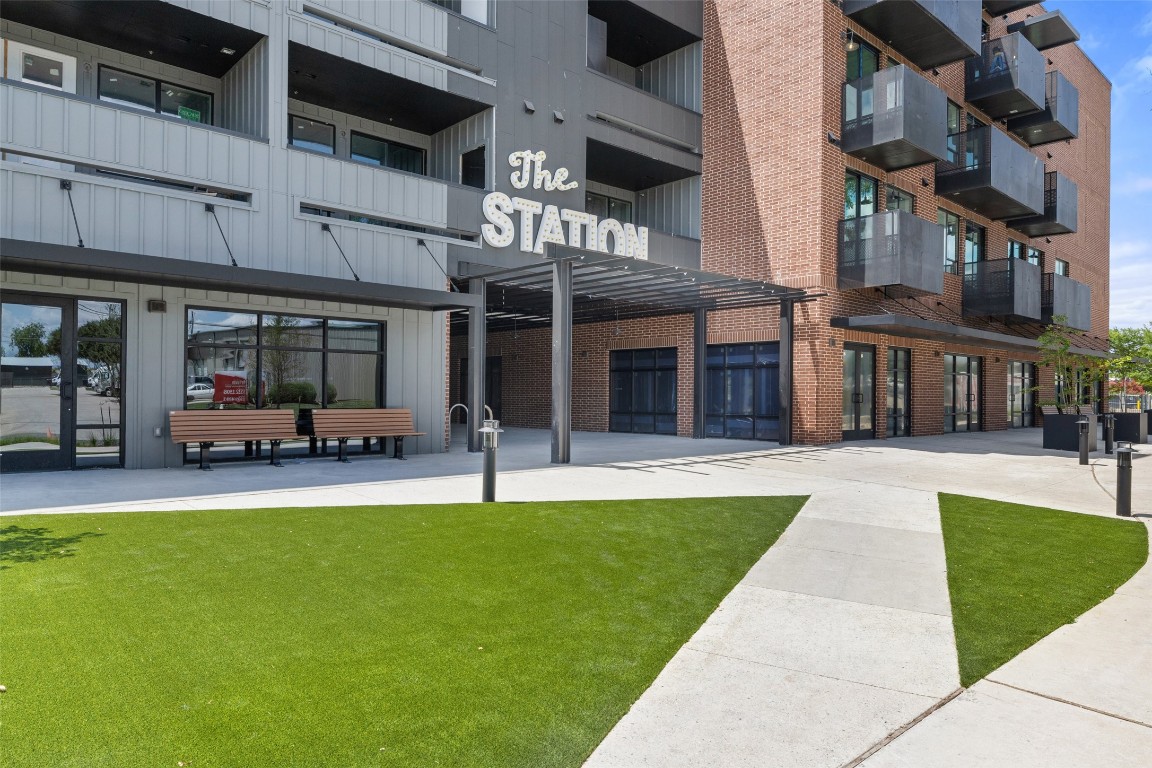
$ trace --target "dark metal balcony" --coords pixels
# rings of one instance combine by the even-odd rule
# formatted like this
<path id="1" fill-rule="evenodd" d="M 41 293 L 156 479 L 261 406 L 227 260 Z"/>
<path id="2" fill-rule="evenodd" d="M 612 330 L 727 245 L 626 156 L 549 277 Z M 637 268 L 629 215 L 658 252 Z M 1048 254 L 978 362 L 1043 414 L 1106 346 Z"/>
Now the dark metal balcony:
<path id="1" fill-rule="evenodd" d="M 912 294 L 943 294 L 943 267 L 945 248 L 945 233 L 943 227 L 904 211 L 887 211 L 865 217 L 840 221 L 839 228 L 838 282 L 840 290 L 873 287 L 897 287 Z"/>
<path id="2" fill-rule="evenodd" d="M 1003 219 L 1042 214 L 1043 208 L 1043 167 L 1040 159 L 1016 143 L 1004 133 L 989 126 L 983 126 L 949 136 L 949 157 L 936 165 L 936 193 L 990 219 Z"/>
<path id="3" fill-rule="evenodd" d="M 1064 17 L 1060 11 L 1054 11 L 1011 24 L 1007 28 L 1008 33 L 1019 32 L 1039 51 L 1078 41 L 1080 37 L 1078 33 Z"/>
<path id="4" fill-rule="evenodd" d="M 1047 73 L 1045 88 L 1045 102 L 1044 109 L 1030 114 L 1011 118 L 1007 121 L 1007 128 L 1031 147 L 1077 137 L 1079 129 L 1078 89 L 1057 70 Z"/>
<path id="5" fill-rule="evenodd" d="M 968 58 L 965 62 L 966 99 L 995 120 L 1014 115 L 1034 112 L 1043 108 L 1045 96 L 1045 58 L 1019 32 L 985 42 L 980 55 Z"/>
<path id="6" fill-rule="evenodd" d="M 904 65 L 900 65 L 882 70 L 844 85 L 841 145 L 845 152 L 890 171 L 944 159 L 946 155 L 947 117 L 946 95 L 939 88 Z"/>
<path id="7" fill-rule="evenodd" d="M 963 277 L 963 315 L 968 316 L 989 316 L 1024 321 L 1041 319 L 1041 267 L 1021 259 L 998 259 L 963 265 L 967 271 Z"/>
<path id="8" fill-rule="evenodd" d="M 844 0 L 843 9 L 845 14 L 890 44 L 920 68 L 925 69 L 950 63 L 976 54 L 980 48 L 981 26 L 980 4 L 961 0 Z"/>
<path id="9" fill-rule="evenodd" d="M 1066 326 L 1080 330 L 1091 330 L 1091 292 L 1089 286 L 1068 277 L 1052 273 L 1043 274 L 1041 306 L 1043 323 L 1052 323 L 1056 317 L 1063 317 Z"/>
<path id="10" fill-rule="evenodd" d="M 990 15 L 996 16 L 1006 14 L 1036 4 L 1036 0 L 984 0 L 983 5 Z"/>
<path id="11" fill-rule="evenodd" d="M 1073 233 L 1077 231 L 1078 221 L 1078 187 L 1072 180 L 1057 172 L 1046 172 L 1044 178 L 1044 213 L 1040 215 L 1009 220 L 1006 225 L 1031 237 Z"/>

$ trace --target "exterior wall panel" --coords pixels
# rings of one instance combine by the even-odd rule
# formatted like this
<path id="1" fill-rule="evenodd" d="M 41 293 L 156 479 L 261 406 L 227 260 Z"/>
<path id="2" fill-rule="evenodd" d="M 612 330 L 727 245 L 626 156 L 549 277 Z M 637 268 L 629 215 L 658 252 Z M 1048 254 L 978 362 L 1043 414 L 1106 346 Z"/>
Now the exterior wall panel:
<path id="1" fill-rule="evenodd" d="M 702 74 L 703 64 L 702 57 L 703 43 L 698 42 L 649 62 L 637 69 L 637 86 L 673 103 L 696 112 L 702 112 L 703 99 L 702 90 Z"/>

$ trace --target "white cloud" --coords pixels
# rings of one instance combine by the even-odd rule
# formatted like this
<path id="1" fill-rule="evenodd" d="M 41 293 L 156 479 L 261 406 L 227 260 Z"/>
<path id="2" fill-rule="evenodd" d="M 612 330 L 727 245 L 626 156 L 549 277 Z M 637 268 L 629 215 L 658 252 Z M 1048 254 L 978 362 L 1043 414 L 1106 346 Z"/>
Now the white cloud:
<path id="1" fill-rule="evenodd" d="M 1115 327 L 1127 327 L 1142 326 L 1152 321 L 1152 240 L 1122 240 L 1113 243 L 1110 250 L 1111 263 L 1110 286 L 1110 326 Z"/>
<path id="2" fill-rule="evenodd" d="M 1152 176 L 1136 176 L 1130 177 L 1112 185 L 1112 196 L 1119 195 L 1138 194 L 1152 192 Z"/>

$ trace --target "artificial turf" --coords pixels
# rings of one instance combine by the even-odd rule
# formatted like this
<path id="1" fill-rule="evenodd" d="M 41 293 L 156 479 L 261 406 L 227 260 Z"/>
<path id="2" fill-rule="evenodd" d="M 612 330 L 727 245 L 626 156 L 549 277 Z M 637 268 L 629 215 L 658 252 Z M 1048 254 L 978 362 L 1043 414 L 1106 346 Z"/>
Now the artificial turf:
<path id="1" fill-rule="evenodd" d="M 0 763 L 8 767 L 208 766 L 578 766 L 756 560 L 776 540 L 803 504 L 804 497 L 290 509 L 9 517 L 0 522 L 0 678 L 8 690 L 0 696 Z"/>
<path id="2" fill-rule="evenodd" d="M 1148 557 L 1148 538 L 1145 526 L 1135 522 L 941 493 L 939 497 L 961 684 L 969 686 L 1061 626 L 1071 622 L 1110 595 L 1140 569 Z"/>

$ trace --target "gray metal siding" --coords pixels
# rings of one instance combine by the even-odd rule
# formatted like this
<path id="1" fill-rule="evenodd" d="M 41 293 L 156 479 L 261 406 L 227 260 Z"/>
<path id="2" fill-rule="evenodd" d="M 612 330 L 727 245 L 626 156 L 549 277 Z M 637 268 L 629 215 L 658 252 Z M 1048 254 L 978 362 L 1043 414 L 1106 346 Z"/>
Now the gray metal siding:
<path id="1" fill-rule="evenodd" d="M 366 2 L 362 0 L 309 0 L 305 3 L 298 0 L 291 0 L 290 9 L 300 11 L 306 5 L 340 18 L 355 26 L 362 26 L 413 45 L 441 54 L 447 54 L 448 26 L 449 15 L 442 9 L 428 3 L 418 2 Z"/>
<path id="2" fill-rule="evenodd" d="M 639 87 L 662 98 L 685 108 L 702 113 L 702 42 L 698 42 L 647 63 L 636 70 L 638 77 L 636 83 Z"/>
<path id="3" fill-rule="evenodd" d="M 681 236 L 699 239 L 701 235 L 701 177 L 695 176 L 642 190 L 636 195 L 636 220 L 638 224 L 657 230 Z"/>
<path id="4" fill-rule="evenodd" d="M 431 136 L 428 174 L 435 178 L 455 183 L 460 183 L 460 155 L 483 145 L 487 147 L 486 158 L 486 187 L 491 185 L 497 159 L 494 152 L 492 138 L 494 122 L 494 110 L 486 110 Z"/>
<path id="5" fill-rule="evenodd" d="M 269 46 L 267 40 L 261 40 L 221 79 L 222 89 L 219 120 L 222 127 L 264 138 L 269 136 L 269 100 L 268 95 L 269 75 L 268 68 Z"/>
<path id="6" fill-rule="evenodd" d="M 271 0 L 228 0 L 224 2 L 209 0 L 163 0 L 170 4 L 187 9 L 193 12 L 267 35 L 271 26 Z"/>

